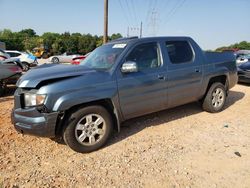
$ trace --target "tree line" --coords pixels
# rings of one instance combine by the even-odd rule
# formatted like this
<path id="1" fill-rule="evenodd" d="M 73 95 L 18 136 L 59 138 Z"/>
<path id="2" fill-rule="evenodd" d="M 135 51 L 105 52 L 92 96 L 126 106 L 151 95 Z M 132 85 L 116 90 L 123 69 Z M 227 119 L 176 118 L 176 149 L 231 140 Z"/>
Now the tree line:
<path id="1" fill-rule="evenodd" d="M 49 50 L 53 54 L 61 54 L 65 52 L 77 54 L 75 53 L 85 54 L 93 50 L 98 46 L 102 45 L 103 40 L 102 36 L 93 35 L 89 34 L 73 33 L 65 32 L 61 34 L 58 33 L 48 32 L 43 33 L 40 37 L 33 29 L 24 29 L 18 32 L 13 32 L 9 29 L 5 29 L 0 31 L 0 41 L 6 43 L 6 49 L 11 50 L 28 51 L 32 51 L 36 47 L 44 47 Z M 123 37 L 120 33 L 116 33 L 109 36 L 109 40 L 112 40 Z"/>
<path id="2" fill-rule="evenodd" d="M 250 50 L 250 42 L 244 41 L 237 43 L 227 46 L 220 47 L 215 50 L 219 52 L 221 52 L 219 51 L 230 50 Z"/>
<path id="3" fill-rule="evenodd" d="M 0 31 L 0 41 L 5 42 L 7 50 L 31 51 L 36 47 L 44 47 L 49 50 L 51 54 L 61 54 L 65 52 L 72 53 L 86 54 L 102 44 L 103 40 L 102 36 L 93 35 L 89 34 L 73 33 L 66 32 L 59 34 L 60 33 L 47 32 L 43 33 L 40 37 L 33 29 L 24 29 L 18 32 L 13 32 L 9 29 L 5 29 Z M 233 49 L 244 50 L 250 50 L 250 42 L 244 41 L 227 46 L 219 47 L 214 51 L 221 51 Z M 123 37 L 120 33 L 116 33 L 109 36 L 109 40 L 112 40 Z"/>

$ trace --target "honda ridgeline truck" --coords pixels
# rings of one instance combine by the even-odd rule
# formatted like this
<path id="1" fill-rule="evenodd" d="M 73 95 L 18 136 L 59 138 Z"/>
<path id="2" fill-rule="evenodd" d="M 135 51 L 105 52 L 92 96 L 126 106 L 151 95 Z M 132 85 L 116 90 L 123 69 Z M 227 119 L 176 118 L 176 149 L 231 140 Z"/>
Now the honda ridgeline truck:
<path id="1" fill-rule="evenodd" d="M 19 79 L 14 97 L 14 108 L 12 114 L 12 121 L 17 131 L 26 134 L 30 134 L 45 137 L 62 137 L 69 147 L 78 152 L 90 152 L 98 149 L 103 146 L 110 137 L 113 130 L 120 131 L 120 126 L 123 121 L 136 117 L 196 101 L 200 101 L 204 110 L 212 113 L 222 111 L 228 92 L 237 82 L 237 71 L 235 57 L 230 53 L 222 53 L 204 52 L 190 37 L 153 37 L 151 38 L 128 38 L 112 41 L 94 50 L 79 66 L 73 65 L 45 65 L 29 71 Z"/>

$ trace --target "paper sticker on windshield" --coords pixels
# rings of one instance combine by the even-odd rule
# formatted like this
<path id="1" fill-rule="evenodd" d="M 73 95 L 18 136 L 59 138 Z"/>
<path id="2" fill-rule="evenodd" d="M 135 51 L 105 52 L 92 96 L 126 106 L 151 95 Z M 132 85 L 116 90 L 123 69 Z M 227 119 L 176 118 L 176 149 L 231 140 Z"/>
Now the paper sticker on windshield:
<path id="1" fill-rule="evenodd" d="M 127 45 L 123 43 L 121 44 L 114 44 L 112 48 L 123 48 Z"/>

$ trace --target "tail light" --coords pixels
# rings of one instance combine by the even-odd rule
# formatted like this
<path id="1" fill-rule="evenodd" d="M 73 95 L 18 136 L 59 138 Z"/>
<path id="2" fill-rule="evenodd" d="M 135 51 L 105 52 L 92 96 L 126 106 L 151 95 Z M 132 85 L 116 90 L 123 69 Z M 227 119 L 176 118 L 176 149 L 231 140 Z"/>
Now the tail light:
<path id="1" fill-rule="evenodd" d="M 8 58 L 5 56 L 0 55 L 0 59 L 3 59 L 4 60 Z"/>
<path id="2" fill-rule="evenodd" d="M 79 65 L 80 64 L 80 60 L 76 59 L 78 60 L 74 60 L 70 63 L 73 65 Z"/>
<path id="3" fill-rule="evenodd" d="M 13 72 L 17 73 L 21 73 L 22 71 L 23 70 L 19 67 L 15 66 L 11 67 L 8 69 L 11 70 Z"/>

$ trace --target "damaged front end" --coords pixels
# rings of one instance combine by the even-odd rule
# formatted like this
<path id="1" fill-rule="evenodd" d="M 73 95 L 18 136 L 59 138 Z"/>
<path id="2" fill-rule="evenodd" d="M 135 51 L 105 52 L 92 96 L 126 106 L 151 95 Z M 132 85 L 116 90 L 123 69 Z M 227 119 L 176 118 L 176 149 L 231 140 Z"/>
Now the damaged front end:
<path id="1" fill-rule="evenodd" d="M 64 71 L 59 65 L 55 70 L 53 66 L 54 71 L 51 71 L 50 67 L 42 68 L 33 70 L 29 72 L 19 79 L 17 83 L 17 89 L 14 95 L 14 107 L 11 118 L 15 128 L 20 133 L 52 138 L 56 136 L 56 130 L 58 122 L 62 119 L 64 112 L 52 110 L 52 104 L 55 98 L 55 91 L 46 89 L 50 86 L 59 82 L 82 75 L 82 72 L 78 71 L 70 72 L 68 67 L 68 72 Z M 58 73 L 58 69 L 60 70 Z"/>
<path id="2" fill-rule="evenodd" d="M 30 134 L 39 136 L 50 137 L 54 137 L 55 135 L 55 131 L 57 119 L 59 112 L 50 112 L 45 106 L 43 101 L 47 99 L 45 95 L 44 99 L 40 99 L 42 95 L 37 95 L 35 90 L 30 90 L 19 88 L 15 91 L 14 97 L 15 103 L 11 118 L 16 130 L 21 133 L 26 134 Z"/>

